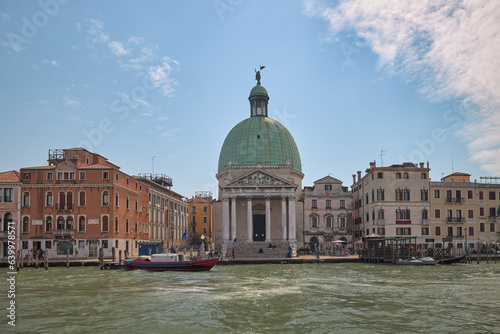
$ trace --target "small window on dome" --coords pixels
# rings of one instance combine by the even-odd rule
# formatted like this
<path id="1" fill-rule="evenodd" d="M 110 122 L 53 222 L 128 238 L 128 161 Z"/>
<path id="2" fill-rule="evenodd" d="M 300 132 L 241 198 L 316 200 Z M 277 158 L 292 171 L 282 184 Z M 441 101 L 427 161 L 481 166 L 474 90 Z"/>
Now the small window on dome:
<path id="1" fill-rule="evenodd" d="M 260 135 L 257 135 L 257 139 L 260 139 Z"/>

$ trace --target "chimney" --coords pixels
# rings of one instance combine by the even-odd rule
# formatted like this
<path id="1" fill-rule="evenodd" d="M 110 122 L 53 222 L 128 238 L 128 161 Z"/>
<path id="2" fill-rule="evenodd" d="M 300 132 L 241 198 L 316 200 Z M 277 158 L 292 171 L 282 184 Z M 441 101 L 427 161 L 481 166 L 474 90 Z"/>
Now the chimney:
<path id="1" fill-rule="evenodd" d="M 356 174 L 352 174 L 353 180 L 353 184 L 357 183 L 356 182 Z"/>
<path id="2" fill-rule="evenodd" d="M 370 169 L 371 169 L 375 168 L 376 162 L 374 161 L 375 162 L 370 162 Z"/>
<path id="3" fill-rule="evenodd" d="M 429 161 L 427 161 L 427 169 L 429 169 Z"/>
<path id="4" fill-rule="evenodd" d="M 424 162 L 423 162 L 418 163 L 420 164 L 420 168 L 424 168 Z"/>
<path id="5" fill-rule="evenodd" d="M 359 182 L 361 178 L 361 171 L 357 171 L 357 175 L 358 181 Z"/>

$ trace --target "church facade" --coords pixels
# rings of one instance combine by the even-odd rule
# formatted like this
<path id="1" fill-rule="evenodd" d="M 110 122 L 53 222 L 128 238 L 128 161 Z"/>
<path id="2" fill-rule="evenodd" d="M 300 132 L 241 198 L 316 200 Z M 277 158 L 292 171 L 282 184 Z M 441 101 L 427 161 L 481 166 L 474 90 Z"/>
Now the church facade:
<path id="1" fill-rule="evenodd" d="M 297 248 L 297 240 L 301 239 L 302 229 L 298 222 L 302 222 L 302 184 L 303 176 L 300 155 L 292 135 L 283 125 L 268 116 L 268 106 L 269 96 L 266 89 L 260 84 L 260 71 L 256 74 L 257 84 L 251 91 L 249 96 L 250 108 L 250 117 L 240 122 L 229 132 L 222 146 L 219 158 L 217 178 L 219 187 L 219 201 L 214 204 L 214 241 L 215 251 L 229 257 L 243 258 L 248 257 L 285 257 L 289 251 L 295 252 Z"/>

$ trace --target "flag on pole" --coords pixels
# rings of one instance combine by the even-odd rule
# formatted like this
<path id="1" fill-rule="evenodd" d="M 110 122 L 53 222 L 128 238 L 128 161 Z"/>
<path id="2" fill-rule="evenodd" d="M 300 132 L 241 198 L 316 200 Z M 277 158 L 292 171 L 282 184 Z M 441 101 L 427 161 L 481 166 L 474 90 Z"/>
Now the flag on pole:
<path id="1" fill-rule="evenodd" d="M 182 236 L 182 240 L 185 240 L 187 237 L 187 231 L 186 229 Z"/>
<path id="2" fill-rule="evenodd" d="M 500 217 L 500 204 L 497 210 L 497 216 Z"/>

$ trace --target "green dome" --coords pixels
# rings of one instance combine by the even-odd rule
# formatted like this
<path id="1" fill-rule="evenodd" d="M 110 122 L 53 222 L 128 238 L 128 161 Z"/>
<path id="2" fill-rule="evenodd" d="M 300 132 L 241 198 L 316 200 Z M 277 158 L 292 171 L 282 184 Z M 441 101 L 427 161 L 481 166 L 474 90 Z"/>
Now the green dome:
<path id="1" fill-rule="evenodd" d="M 249 96 L 249 100 L 252 96 L 266 96 L 269 100 L 269 96 L 266 89 L 262 86 L 261 85 L 257 85 L 252 88 L 252 89 Z"/>
<path id="2" fill-rule="evenodd" d="M 282 124 L 275 120 L 267 117 L 251 117 L 242 121 L 231 130 L 224 141 L 220 154 L 218 166 L 218 172 L 225 170 L 230 161 L 233 166 L 238 165 L 286 165 L 288 161 L 294 171 L 301 172 L 301 159 L 295 142 L 291 134 Z M 268 94 L 262 86 L 257 86 L 252 89 L 251 96 L 256 87 L 262 87 L 263 91 Z"/>

